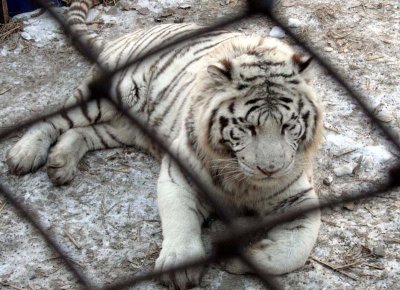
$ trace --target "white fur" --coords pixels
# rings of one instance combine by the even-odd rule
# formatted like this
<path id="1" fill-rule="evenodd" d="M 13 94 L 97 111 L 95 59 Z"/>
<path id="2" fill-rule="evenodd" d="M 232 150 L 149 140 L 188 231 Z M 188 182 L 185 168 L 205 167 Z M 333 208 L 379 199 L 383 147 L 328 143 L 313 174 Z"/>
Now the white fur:
<path id="1" fill-rule="evenodd" d="M 313 105 L 320 111 L 320 102 L 303 74 L 298 73 L 293 50 L 278 40 L 232 33 L 225 33 L 211 37 L 194 39 L 191 46 L 182 45 L 176 49 L 182 49 L 176 60 L 172 57 L 174 50 L 160 59 L 161 53 L 146 60 L 115 76 L 111 91 L 112 97 L 157 129 L 175 152 L 193 168 L 208 184 L 226 192 L 220 198 L 236 209 L 247 208 L 255 210 L 261 215 L 272 214 L 276 211 L 302 207 L 319 202 L 315 192 L 311 189 L 294 204 L 289 203 L 289 198 L 310 187 L 312 167 L 310 163 L 319 141 L 322 121 L 319 117 L 314 136 L 308 131 L 305 149 L 292 145 L 294 138 L 281 135 L 281 125 L 264 120 L 256 128 L 256 137 L 246 131 L 238 145 L 231 145 L 234 150 L 244 150 L 233 158 L 222 143 L 217 119 L 210 128 L 210 120 L 218 107 L 218 114 L 233 117 L 244 115 L 248 109 L 245 99 L 247 92 L 253 88 L 263 88 L 263 79 L 252 77 L 269 72 L 272 82 L 281 86 L 273 93 L 305 96 L 304 109 L 313 110 Z M 79 161 L 87 151 L 99 149 L 133 145 L 146 149 L 156 156 L 160 154 L 157 148 L 107 102 L 103 100 L 99 103 L 91 102 L 84 108 L 68 112 L 67 116 L 57 116 L 33 126 L 26 134 L 7 154 L 7 162 L 11 171 L 17 174 L 24 174 L 35 170 L 46 162 L 50 146 L 58 140 L 48 157 L 48 174 L 54 184 L 63 184 L 72 180 Z M 164 270 L 188 260 L 204 257 L 205 251 L 201 241 L 201 223 L 210 210 L 210 205 L 206 204 L 168 156 L 163 156 L 158 183 L 158 201 L 164 239 L 160 255 L 156 262 L 156 269 Z M 305 262 L 316 240 L 320 222 L 319 211 L 300 219 L 274 227 L 264 239 L 248 247 L 248 254 L 269 274 L 283 274 L 301 267 Z M 111 69 L 163 43 L 173 42 L 176 35 L 193 31 L 197 25 L 165 25 L 146 31 L 138 31 L 108 43 L 100 56 L 102 63 Z M 181 290 L 199 283 L 202 269 L 198 268 L 162 277 L 163 282 Z M 92 70 L 89 77 L 66 103 L 71 104 L 87 99 L 89 93 L 87 85 L 96 74 L 96 70 Z M 251 271 L 235 259 L 226 265 L 228 271 L 236 273 Z M 263 69 L 259 67 L 245 67 L 249 63 L 260 60 L 284 63 Z M 294 71 L 299 84 L 288 86 L 287 77 L 278 74 L 289 74 Z M 272 168 L 280 169 L 267 178 L 260 170 Z M 229 113 L 229 105 L 232 101 L 236 104 L 236 113 Z M 185 124 L 192 120 L 193 133 L 189 133 Z M 248 79 L 247 88 L 238 90 L 244 79 Z M 161 36 L 168 30 L 175 31 L 165 39 Z M 197 148 L 190 145 L 194 137 Z M 247 122 L 255 122 L 257 116 Z M 262 95 L 267 97 L 269 93 L 265 91 Z M 71 128 L 69 119 L 74 123 Z"/>

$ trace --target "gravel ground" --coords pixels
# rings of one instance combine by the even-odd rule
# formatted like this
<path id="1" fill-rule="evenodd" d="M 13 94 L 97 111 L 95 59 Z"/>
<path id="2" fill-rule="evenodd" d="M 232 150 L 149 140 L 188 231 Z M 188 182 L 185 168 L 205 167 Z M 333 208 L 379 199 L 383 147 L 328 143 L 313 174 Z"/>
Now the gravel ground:
<path id="1" fill-rule="evenodd" d="M 68 253 L 75 264 L 97 285 L 108 284 L 152 268 L 161 246 L 161 233 L 155 198 L 155 183 L 159 168 L 158 163 L 146 154 L 131 148 L 94 152 L 87 155 L 80 166 L 80 172 L 69 186 L 55 187 L 49 182 L 45 169 L 22 177 L 10 175 L 4 161 L 5 152 L 23 134 L 21 130 L 0 143 L 0 181 L 13 189 L 16 195 L 28 206 Z M 278 13 L 285 18 L 294 18 L 297 27 L 293 29 L 331 60 L 365 96 L 379 118 L 384 121 L 386 126 L 398 133 L 400 112 L 400 5 L 398 0 L 349 1 L 293 1 L 281 0 Z M 400 282 L 400 200 L 397 190 L 366 201 L 347 204 L 325 210 L 318 242 L 304 268 L 278 278 L 287 289 L 398 289 Z M 0 42 L 0 130 L 39 113 L 56 109 L 89 70 L 89 64 L 68 45 L 58 27 L 50 21 L 47 14 L 24 17 L 25 29 Z M 394 164 L 399 155 L 368 119 L 324 71 L 315 66 L 315 85 L 324 102 L 325 110 L 325 141 L 316 160 L 316 187 L 322 199 L 358 191 L 385 180 L 387 169 Z M 38 233 L 0 196 L 0 289 L 81 289 L 75 279 L 66 269 L 61 260 L 45 243 Z M 218 17 L 235 13 L 242 6 L 241 1 L 141 0 L 120 2 L 116 7 L 97 6 L 90 14 L 93 29 L 108 37 L 114 38 L 138 27 L 151 27 L 157 22 L 191 21 L 208 24 Z M 264 289 L 258 279 L 251 276 L 237 276 L 226 273 L 216 264 L 207 267 L 200 289 Z M 247 32 L 269 34 L 273 25 L 260 17 L 237 24 L 234 28 Z M 164 289 L 156 281 L 149 281 L 130 289 Z M 210 233 L 222 228 L 217 221 L 205 230 L 204 238 L 207 243 Z"/>

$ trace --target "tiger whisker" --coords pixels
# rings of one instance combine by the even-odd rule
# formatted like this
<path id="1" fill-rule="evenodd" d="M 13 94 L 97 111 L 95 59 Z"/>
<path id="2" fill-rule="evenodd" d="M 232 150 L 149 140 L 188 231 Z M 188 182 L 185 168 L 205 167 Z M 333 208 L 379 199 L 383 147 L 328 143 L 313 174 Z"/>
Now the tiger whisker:
<path id="1" fill-rule="evenodd" d="M 232 170 L 230 171 L 220 172 L 214 175 L 215 176 L 222 176 L 229 175 L 237 173 L 242 173 L 241 171 L 237 170 Z"/>

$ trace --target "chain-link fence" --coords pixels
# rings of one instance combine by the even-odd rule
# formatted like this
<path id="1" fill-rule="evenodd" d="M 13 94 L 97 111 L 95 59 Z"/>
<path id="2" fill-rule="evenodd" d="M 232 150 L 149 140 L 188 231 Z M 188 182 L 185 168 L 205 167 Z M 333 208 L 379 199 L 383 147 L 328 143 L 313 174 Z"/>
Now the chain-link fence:
<path id="1" fill-rule="evenodd" d="M 400 143 L 392 132 L 385 127 L 375 116 L 362 97 L 330 63 L 284 25 L 273 12 L 274 1 L 262 0 L 248 0 L 244 11 L 233 17 L 221 20 L 215 24 L 198 30 L 177 40 L 173 43 L 153 50 L 111 71 L 105 70 L 96 58 L 96 54 L 90 50 L 70 28 L 62 18 L 52 10 L 45 0 L 34 0 L 51 14 L 60 24 L 65 32 L 71 39 L 72 44 L 90 61 L 97 64 L 103 73 L 89 84 L 90 96 L 86 102 L 95 101 L 100 98 L 106 99 L 124 115 L 167 154 L 168 154 L 181 170 L 192 182 L 198 189 L 199 194 L 211 205 L 219 217 L 227 226 L 229 231 L 224 237 L 215 237 L 212 252 L 206 257 L 196 260 L 187 261 L 183 264 L 163 271 L 154 271 L 134 276 L 133 278 L 122 280 L 111 285 L 100 287 L 102 289 L 120 289 L 134 285 L 142 281 L 149 280 L 170 273 L 201 265 L 205 265 L 223 259 L 238 257 L 253 270 L 269 289 L 281 289 L 282 287 L 274 278 L 268 275 L 249 258 L 244 250 L 244 242 L 249 235 L 253 235 L 259 232 L 264 232 L 281 223 L 289 221 L 305 213 L 352 201 L 370 198 L 400 185 L 400 172 L 398 166 L 389 172 L 389 179 L 387 183 L 377 185 L 366 192 L 350 193 L 338 199 L 327 199 L 318 206 L 311 206 L 300 211 L 289 211 L 283 214 L 275 214 L 261 219 L 246 228 L 240 227 L 235 223 L 232 209 L 217 198 L 216 189 L 209 186 L 198 177 L 186 163 L 173 153 L 158 133 L 151 128 L 147 127 L 145 122 L 132 113 L 129 109 L 114 101 L 108 93 L 112 78 L 117 72 L 124 70 L 148 57 L 166 49 L 170 49 L 174 46 L 191 38 L 257 15 L 262 15 L 269 18 L 274 24 L 283 28 L 287 34 L 322 66 L 347 92 L 358 104 L 365 113 L 385 134 L 388 139 L 395 145 L 396 149 L 400 151 Z M 69 258 L 67 254 L 55 239 L 39 221 L 35 214 L 13 195 L 12 190 L 3 185 L 0 179 L 0 191 L 10 204 L 38 230 L 45 240 L 63 259 L 66 265 L 85 289 L 98 289 Z M 11 133 L 31 125 L 43 119 L 65 112 L 85 104 L 79 103 L 54 112 L 27 120 L 0 133 L 0 142 Z"/>

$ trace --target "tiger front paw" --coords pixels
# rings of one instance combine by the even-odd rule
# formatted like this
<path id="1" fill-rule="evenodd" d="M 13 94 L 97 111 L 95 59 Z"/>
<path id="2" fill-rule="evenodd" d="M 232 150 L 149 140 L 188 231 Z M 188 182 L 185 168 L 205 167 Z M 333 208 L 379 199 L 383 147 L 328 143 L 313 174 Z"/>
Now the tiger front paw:
<path id="1" fill-rule="evenodd" d="M 53 184 L 58 185 L 66 184 L 73 180 L 73 179 L 76 174 L 77 168 L 77 163 L 74 157 L 66 152 L 62 152 L 61 150 L 55 150 L 50 153 L 48 160 L 47 167 L 47 172 L 49 177 Z"/>
<path id="2" fill-rule="evenodd" d="M 200 242 L 191 242 L 190 244 L 172 243 L 167 243 L 163 242 L 163 247 L 159 257 L 156 262 L 155 269 L 158 270 L 167 270 L 173 267 L 204 257 L 205 253 L 203 246 Z M 199 284 L 203 268 L 204 267 L 195 267 L 193 268 L 189 268 L 185 270 L 163 275 L 161 277 L 161 283 L 173 289 L 177 289 L 181 290 L 191 288 Z"/>
<path id="3" fill-rule="evenodd" d="M 8 166 L 11 173 L 17 175 L 23 175 L 32 172 L 34 172 L 46 162 L 49 148 L 50 144 L 47 144 L 42 138 L 36 138 L 24 137 L 16 143 L 7 153 L 6 158 L 6 162 Z"/>

